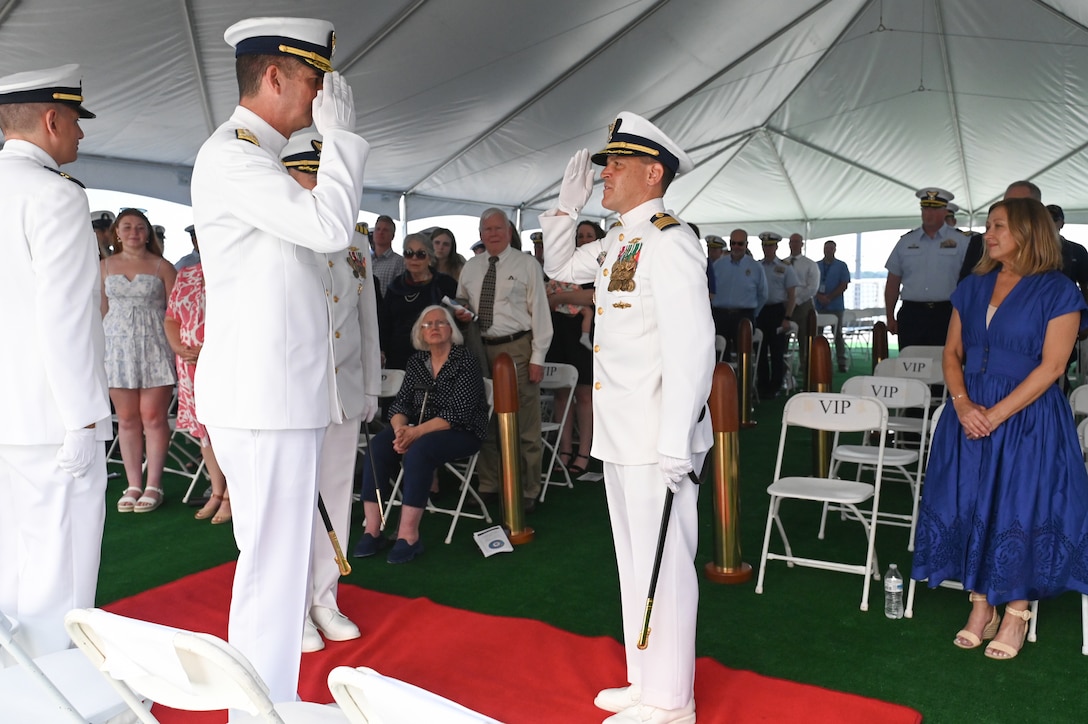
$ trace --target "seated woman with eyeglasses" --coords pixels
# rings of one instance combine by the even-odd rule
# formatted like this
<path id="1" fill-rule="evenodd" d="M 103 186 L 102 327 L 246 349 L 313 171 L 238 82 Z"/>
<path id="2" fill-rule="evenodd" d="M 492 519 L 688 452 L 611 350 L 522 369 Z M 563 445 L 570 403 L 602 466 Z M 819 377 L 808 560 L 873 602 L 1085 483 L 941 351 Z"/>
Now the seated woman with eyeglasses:
<path id="1" fill-rule="evenodd" d="M 375 487 L 375 469 L 382 488 L 382 500 L 388 502 L 391 491 L 390 479 L 396 474 L 398 459 L 403 463 L 402 494 L 403 503 L 396 542 L 388 556 L 388 563 L 407 563 L 423 553 L 423 544 L 419 534 L 419 525 L 434 472 L 445 462 L 464 458 L 478 451 L 486 434 L 488 411 L 481 372 L 475 358 L 463 345 L 463 338 L 446 307 L 433 305 L 426 308 L 412 327 L 410 336 L 417 351 L 409 359 L 404 380 L 390 411 L 390 425 L 372 439 L 364 465 L 362 495 L 367 529 L 353 551 L 355 557 L 373 556 L 388 543 L 380 534 L 380 519 Z"/>
<path id="2" fill-rule="evenodd" d="M 426 235 L 414 233 L 405 237 L 403 248 L 405 272 L 394 278 L 384 292 L 378 315 L 380 341 L 385 358 L 384 367 L 391 369 L 405 369 L 408 359 L 414 353 L 411 331 L 422 310 L 431 305 L 439 305 L 443 296 L 456 297 L 457 280 L 434 269 L 437 262 L 432 243 Z"/>

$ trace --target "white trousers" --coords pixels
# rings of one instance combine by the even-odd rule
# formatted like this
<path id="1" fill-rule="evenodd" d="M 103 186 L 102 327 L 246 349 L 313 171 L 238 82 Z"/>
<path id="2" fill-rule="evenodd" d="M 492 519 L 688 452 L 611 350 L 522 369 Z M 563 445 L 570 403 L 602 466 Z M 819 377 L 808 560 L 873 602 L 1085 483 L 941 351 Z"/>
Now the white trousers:
<path id="1" fill-rule="evenodd" d="M 19 641 L 33 657 L 68 648 L 71 644 L 63 624 L 64 615 L 72 608 L 94 606 L 99 569 L 105 512 L 106 468 L 104 447 L 99 445 L 96 459 L 86 476 L 76 479 L 58 467 L 55 458 L 59 445 L 0 445 L 0 610 L 20 621 Z"/>
<path id="2" fill-rule="evenodd" d="M 347 550 L 356 459 L 361 419 L 355 418 L 341 423 L 331 423 L 326 429 L 321 449 L 319 467 L 318 488 L 339 542 L 346 555 Z M 315 605 L 338 610 L 336 597 L 340 572 L 335 560 L 333 548 L 319 513 L 315 510 L 314 526 L 315 534 L 312 561 L 312 596 L 308 606 Z"/>
<path id="3" fill-rule="evenodd" d="M 309 573 L 313 542 L 313 525 L 316 502 L 318 463 L 324 429 L 286 430 L 241 430 L 208 426 L 208 430 L 218 460 L 229 483 L 233 529 L 239 554 L 232 592 L 227 640 L 248 659 L 267 686 L 273 703 L 297 701 L 303 624 L 310 587 Z"/>
<path id="4" fill-rule="evenodd" d="M 657 465 L 627 466 L 604 463 L 605 485 L 619 574 L 625 652 L 629 683 L 642 687 L 642 703 L 665 709 L 685 707 L 693 698 L 696 620 L 698 604 L 698 578 L 694 563 L 698 541 L 698 487 L 689 481 L 683 481 L 674 499 L 650 622 L 651 633 L 647 648 L 640 651 L 636 645 L 641 631 L 667 486 Z M 700 470 L 706 453 L 695 455 L 694 467 Z"/>

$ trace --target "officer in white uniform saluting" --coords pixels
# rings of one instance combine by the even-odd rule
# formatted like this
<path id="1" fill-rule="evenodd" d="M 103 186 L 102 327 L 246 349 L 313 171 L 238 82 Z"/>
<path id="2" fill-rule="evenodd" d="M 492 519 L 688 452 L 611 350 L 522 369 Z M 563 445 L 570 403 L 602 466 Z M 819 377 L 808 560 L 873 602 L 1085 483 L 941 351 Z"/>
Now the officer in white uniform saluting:
<path id="1" fill-rule="evenodd" d="M 355 117 L 351 88 L 332 68 L 333 26 L 328 21 L 296 18 L 250 18 L 228 28 L 224 39 L 235 48 L 240 100 L 230 119 L 214 132 L 197 155 L 192 180 L 194 224 L 200 230 L 207 299 L 205 342 L 194 382 L 197 418 L 206 425 L 230 487 L 235 536 L 239 551 L 230 611 L 229 639 L 253 664 L 276 702 L 295 700 L 307 603 L 319 457 L 324 433 L 338 407 L 329 338 L 329 317 L 322 279 L 328 268 L 323 253 L 341 252 L 354 243 L 354 231 L 369 144 L 354 133 Z M 291 178 L 279 157 L 291 134 L 312 124 L 323 137 L 323 160 L 314 189 L 308 191 Z"/>
<path id="2" fill-rule="evenodd" d="M 0 541 L 0 609 L 21 621 L 20 641 L 34 657 L 70 646 L 62 619 L 70 608 L 94 606 L 105 512 L 106 467 L 103 441 L 110 438 L 110 409 L 104 363 L 104 339 L 99 303 L 98 246 L 88 220 L 90 209 L 82 184 L 57 169 L 76 160 L 81 119 L 96 117 L 84 108 L 79 67 L 73 64 L 47 70 L 23 72 L 0 78 L 0 127 L 6 140 L 0 155 L 0 235 L 4 250 L 0 273 L 0 306 L 7 311 L 2 328 L 6 354 L 0 355 Z"/>
<path id="3" fill-rule="evenodd" d="M 320 494 L 341 545 L 347 545 L 360 423 L 370 422 L 376 413 L 381 386 L 381 365 L 376 312 L 376 296 L 368 237 L 356 230 L 354 243 L 344 251 L 325 254 L 322 278 L 330 322 L 330 336 L 336 397 L 332 420 L 326 429 L 321 451 L 318 484 Z M 339 611 L 336 598 L 340 574 L 329 538 L 319 532 L 325 529 L 319 513 L 315 510 L 315 540 L 312 559 L 312 594 L 303 635 L 303 652 L 319 651 L 325 647 L 322 635 L 332 641 L 350 640 L 361 636 L 358 626 Z M 290 174 L 303 188 L 312 189 L 316 186 L 322 147 L 321 137 L 311 130 L 293 134 L 282 153 L 282 159 Z"/>
<path id="4" fill-rule="evenodd" d="M 694 562 L 697 544 L 697 490 L 687 473 L 700 469 L 713 440 L 707 405 L 714 362 L 714 330 L 706 288 L 706 257 L 690 228 L 665 212 L 662 196 L 675 174 L 690 171 L 693 165 L 685 152 L 650 122 L 632 113 L 622 112 L 610 128 L 607 147 L 591 157 L 594 164 L 603 165 L 604 207 L 619 212 L 621 222 L 602 240 L 575 248 L 575 223 L 592 190 L 593 174 L 587 150 L 573 156 L 564 175 L 557 208 L 540 216 L 545 242 L 545 271 L 551 278 L 576 283 L 595 282 L 596 332 L 594 351 L 594 435 L 592 455 L 604 461 L 605 484 L 618 565 L 629 686 L 602 690 L 594 704 L 614 713 L 605 722 L 695 722 L 693 690 L 698 582 Z M 653 609 L 652 635 L 645 651 L 637 648 L 666 489 L 676 490 Z"/>

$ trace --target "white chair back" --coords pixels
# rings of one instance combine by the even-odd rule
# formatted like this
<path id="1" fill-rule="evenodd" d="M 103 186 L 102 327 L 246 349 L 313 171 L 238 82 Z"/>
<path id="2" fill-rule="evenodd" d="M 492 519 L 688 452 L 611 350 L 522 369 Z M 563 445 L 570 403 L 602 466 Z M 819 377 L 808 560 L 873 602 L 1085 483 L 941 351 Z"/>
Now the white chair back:
<path id="1" fill-rule="evenodd" d="M 939 363 L 943 361 L 944 345 L 910 345 L 900 350 L 898 356 L 908 358 L 923 357 L 931 359 Z"/>
<path id="2" fill-rule="evenodd" d="M 842 394 L 879 398 L 890 409 L 919 408 L 927 409 L 930 404 L 930 390 L 926 383 L 913 378 L 872 376 L 856 376 L 846 380 L 841 389 Z"/>
<path id="3" fill-rule="evenodd" d="M 715 344 L 716 360 L 720 363 L 723 359 L 727 346 L 727 339 L 721 335 L 715 335 Z"/>
<path id="4" fill-rule="evenodd" d="M 385 398 L 395 397 L 399 391 L 405 376 L 405 371 L 396 369 L 381 369 L 381 384 L 380 397 Z"/>
<path id="5" fill-rule="evenodd" d="M 350 722 L 358 724 L 415 724 L 421 722 L 441 722 L 445 724 L 499 724 L 496 720 L 469 709 L 455 702 L 421 688 L 397 679 L 385 676 L 367 667 L 352 668 L 342 665 L 330 671 L 328 684 L 333 697 Z"/>
<path id="6" fill-rule="evenodd" d="M 813 393 L 799 393 L 787 402 L 783 414 L 783 425 L 801 426 L 812 429 L 841 432 L 853 432 L 873 430 L 885 428 L 888 414 L 886 406 L 880 400 L 837 393 Z"/>
<path id="7" fill-rule="evenodd" d="M 874 375 L 878 376 L 897 377 L 917 379 L 929 384 L 944 384 L 942 362 L 926 356 L 908 357 L 902 356 L 890 358 L 880 361 L 874 371 Z"/>

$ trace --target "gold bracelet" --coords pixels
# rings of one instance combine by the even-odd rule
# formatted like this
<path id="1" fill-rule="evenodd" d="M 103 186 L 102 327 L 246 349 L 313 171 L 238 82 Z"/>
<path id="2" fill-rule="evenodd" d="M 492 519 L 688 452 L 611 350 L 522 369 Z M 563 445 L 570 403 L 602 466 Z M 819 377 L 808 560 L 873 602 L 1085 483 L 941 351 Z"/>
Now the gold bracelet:
<path id="1" fill-rule="evenodd" d="M 955 400 L 963 398 L 967 398 L 967 394 L 966 393 L 962 393 L 960 394 L 951 396 L 951 400 L 954 402 Z"/>

